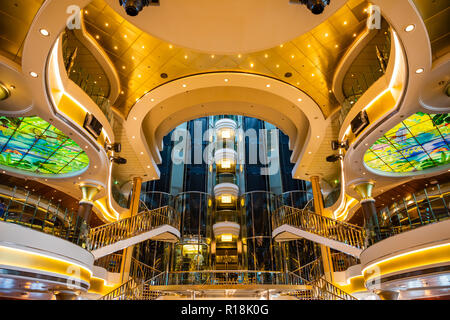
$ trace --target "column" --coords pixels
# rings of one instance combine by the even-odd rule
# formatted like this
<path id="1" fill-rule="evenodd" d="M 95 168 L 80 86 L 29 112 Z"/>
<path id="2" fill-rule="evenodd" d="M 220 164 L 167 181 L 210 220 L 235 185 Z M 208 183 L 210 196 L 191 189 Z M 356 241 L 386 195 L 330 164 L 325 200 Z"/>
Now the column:
<path id="1" fill-rule="evenodd" d="M 142 177 L 134 177 L 133 180 L 132 195 L 129 213 L 127 217 L 132 217 L 138 213 L 142 183 Z M 129 275 L 131 267 L 132 258 L 133 250 L 134 246 L 131 246 L 123 250 L 121 268 L 121 284 L 129 280 Z"/>
<path id="2" fill-rule="evenodd" d="M 93 204 L 94 199 L 95 197 L 101 189 L 102 188 L 98 185 L 87 183 L 81 183 L 79 186 L 81 190 L 82 194 L 82 198 L 79 203 L 78 214 L 81 217 L 86 221 L 87 225 L 89 225 L 90 220 L 92 212 Z"/>
<path id="3" fill-rule="evenodd" d="M 374 182 L 370 181 L 364 181 L 354 186 L 354 190 L 357 192 L 361 199 L 360 202 L 363 214 L 364 220 L 364 227 L 368 232 L 372 231 L 370 226 L 376 226 L 377 222 L 377 213 L 375 204 L 375 200 L 372 196 L 372 191 L 374 186 Z"/>
<path id="4" fill-rule="evenodd" d="M 319 215 L 323 215 L 324 209 L 323 199 L 320 186 L 320 177 L 316 176 L 311 176 L 311 180 L 315 213 Z M 322 262 L 324 270 L 325 278 L 328 282 L 333 283 L 333 266 L 331 256 L 331 252 L 329 247 L 322 245 L 320 245 L 321 250 Z"/>

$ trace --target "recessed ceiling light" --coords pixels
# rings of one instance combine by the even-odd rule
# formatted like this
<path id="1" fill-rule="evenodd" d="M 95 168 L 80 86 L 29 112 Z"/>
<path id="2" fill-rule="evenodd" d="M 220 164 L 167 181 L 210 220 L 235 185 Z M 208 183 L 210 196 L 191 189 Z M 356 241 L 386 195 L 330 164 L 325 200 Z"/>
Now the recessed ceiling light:
<path id="1" fill-rule="evenodd" d="M 272 86 L 269 84 L 267 84 L 266 87 L 269 88 Z"/>
<path id="2" fill-rule="evenodd" d="M 330 35 L 327 33 L 325 33 L 325 37 L 328 37 Z"/>
<path id="3" fill-rule="evenodd" d="M 238 58 L 241 58 L 243 56 L 240 54 L 238 54 Z"/>
<path id="4" fill-rule="evenodd" d="M 125 33 L 124 38 L 127 38 L 127 35 Z"/>
<path id="5" fill-rule="evenodd" d="M 40 29 L 40 33 L 44 36 L 49 36 L 49 31 L 45 29 Z"/>
<path id="6" fill-rule="evenodd" d="M 230 81 L 228 79 L 224 79 L 225 83 L 226 82 Z"/>
<path id="7" fill-rule="evenodd" d="M 313 77 L 316 75 L 313 73 L 310 75 Z"/>
<path id="8" fill-rule="evenodd" d="M 308 152 L 308 154 L 312 154 L 312 152 Z"/>
<path id="9" fill-rule="evenodd" d="M 137 120 L 137 118 L 135 117 L 133 117 L 133 120 Z"/>
<path id="10" fill-rule="evenodd" d="M 347 21 L 344 21 L 343 24 L 346 25 L 347 25 Z"/>
<path id="11" fill-rule="evenodd" d="M 137 137 L 133 136 L 132 135 L 132 139 L 135 139 Z"/>
<path id="12" fill-rule="evenodd" d="M 420 68 L 416 70 L 416 74 L 420 74 L 424 72 L 424 69 L 422 68 Z"/>
<path id="13" fill-rule="evenodd" d="M 139 153 L 142 155 L 144 155 L 144 152 Z"/>
<path id="14" fill-rule="evenodd" d="M 411 25 L 408 25 L 405 29 L 406 32 L 410 32 L 414 30 L 415 29 L 415 25 L 413 24 L 409 24 Z"/>
<path id="15" fill-rule="evenodd" d="M 173 47 L 173 45 L 169 45 L 169 48 L 172 49 Z"/>
<path id="16" fill-rule="evenodd" d="M 96 35 L 95 38 L 98 39 L 101 37 L 98 35 Z"/>
<path id="17" fill-rule="evenodd" d="M 147 168 L 150 169 L 150 165 L 148 165 Z"/>
<path id="18" fill-rule="evenodd" d="M 11 85 L 10 88 L 11 89 L 13 90 L 17 88 L 13 85 Z"/>
<path id="19" fill-rule="evenodd" d="M 268 58 L 268 54 L 266 52 L 265 57 L 266 58 Z"/>
<path id="20" fill-rule="evenodd" d="M 298 101 L 301 102 L 302 100 L 302 98 L 298 98 Z"/>
<path id="21" fill-rule="evenodd" d="M 186 88 L 188 86 L 185 84 L 183 84 L 182 87 Z"/>
<path id="22" fill-rule="evenodd" d="M 251 62 L 250 67 L 253 68 L 254 66 L 253 62 L 252 64 Z"/>
<path id="23" fill-rule="evenodd" d="M 320 138 L 320 136 L 317 136 L 317 138 Z"/>
<path id="24" fill-rule="evenodd" d="M 30 74 L 33 78 L 37 78 L 38 76 L 39 75 L 35 72 L 30 72 Z"/>

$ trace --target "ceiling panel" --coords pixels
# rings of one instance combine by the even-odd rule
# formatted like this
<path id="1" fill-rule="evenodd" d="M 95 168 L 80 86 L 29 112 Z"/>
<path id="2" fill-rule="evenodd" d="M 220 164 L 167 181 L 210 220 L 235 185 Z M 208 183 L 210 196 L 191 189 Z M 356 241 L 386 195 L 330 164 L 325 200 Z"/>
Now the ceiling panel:
<path id="1" fill-rule="evenodd" d="M 277 78 L 298 87 L 303 90 L 319 103 L 326 118 L 338 107 L 338 103 L 329 91 L 336 66 L 349 45 L 354 41 L 354 33 L 358 34 L 364 30 L 367 15 L 363 10 L 369 4 L 362 0 L 351 0 L 328 20 L 304 35 L 274 48 L 249 54 L 223 55 L 211 55 L 177 47 L 143 32 L 121 17 L 102 0 L 94 0 L 86 9 L 85 19 L 88 32 L 95 38 L 108 54 L 118 70 L 123 88 L 123 92 L 116 103 L 116 107 L 126 115 L 139 97 L 156 87 L 174 79 L 200 73 L 218 71 L 235 71 L 255 73 Z M 284 77 L 287 72 L 293 73 L 291 77 Z M 162 73 L 168 74 L 167 78 L 160 77 Z"/>

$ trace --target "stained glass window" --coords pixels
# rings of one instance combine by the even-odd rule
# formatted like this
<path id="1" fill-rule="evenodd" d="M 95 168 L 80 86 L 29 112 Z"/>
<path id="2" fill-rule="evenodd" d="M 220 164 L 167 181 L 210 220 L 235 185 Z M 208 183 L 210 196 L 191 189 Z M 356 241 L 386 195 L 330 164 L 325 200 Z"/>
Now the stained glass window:
<path id="1" fill-rule="evenodd" d="M 419 112 L 406 119 L 387 132 L 384 136 L 377 140 L 373 146 L 367 151 L 364 157 L 364 161 L 368 167 L 381 171 L 399 173 L 419 171 L 443 165 L 450 163 L 450 116 L 447 114 L 428 114 Z"/>
<path id="2" fill-rule="evenodd" d="M 44 175 L 69 174 L 81 171 L 88 166 L 89 160 L 85 152 L 72 140 L 59 130 L 44 120 L 38 117 L 21 117 L 17 118 L 9 117 L 0 117 L 0 166 L 8 167 Z"/>

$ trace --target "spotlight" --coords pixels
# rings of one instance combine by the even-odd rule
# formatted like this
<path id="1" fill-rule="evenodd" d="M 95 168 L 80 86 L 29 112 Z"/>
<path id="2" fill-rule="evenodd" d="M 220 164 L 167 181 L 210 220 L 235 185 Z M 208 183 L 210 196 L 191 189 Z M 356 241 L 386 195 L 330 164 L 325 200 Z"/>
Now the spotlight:
<path id="1" fill-rule="evenodd" d="M 127 162 L 128 161 L 124 158 L 118 157 L 110 157 L 110 160 L 117 164 L 122 165 L 122 164 L 126 164 Z"/>
<path id="2" fill-rule="evenodd" d="M 119 153 L 121 152 L 121 144 L 119 143 L 109 144 L 105 143 L 105 147 L 106 151 L 110 151 L 113 150 L 114 152 Z"/>
<path id="3" fill-rule="evenodd" d="M 322 14 L 326 6 L 330 4 L 330 0 L 290 0 L 290 3 L 301 4 L 306 5 L 309 10 L 314 14 L 317 15 Z"/>
<path id="4" fill-rule="evenodd" d="M 349 144 L 348 140 L 346 140 L 342 142 L 340 142 L 336 140 L 335 140 L 331 142 L 331 146 L 332 150 L 338 150 L 342 148 L 343 149 L 348 150 L 349 146 Z"/>
<path id="5" fill-rule="evenodd" d="M 142 11 L 144 6 L 157 5 L 159 5 L 159 0 L 119 0 L 119 4 L 125 8 L 127 14 L 131 16 L 136 16 L 138 15 L 140 11 Z"/>
<path id="6" fill-rule="evenodd" d="M 328 162 L 333 162 L 331 163 L 341 160 L 343 158 L 342 155 L 331 155 L 327 157 L 326 160 Z"/>

